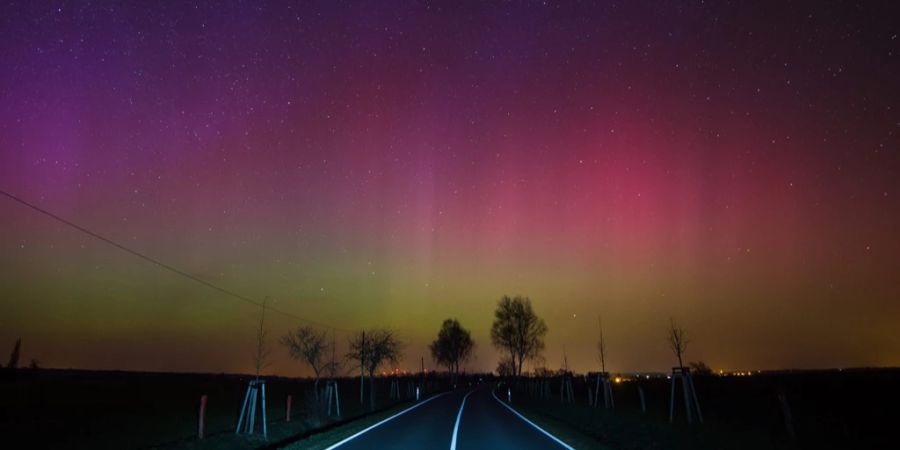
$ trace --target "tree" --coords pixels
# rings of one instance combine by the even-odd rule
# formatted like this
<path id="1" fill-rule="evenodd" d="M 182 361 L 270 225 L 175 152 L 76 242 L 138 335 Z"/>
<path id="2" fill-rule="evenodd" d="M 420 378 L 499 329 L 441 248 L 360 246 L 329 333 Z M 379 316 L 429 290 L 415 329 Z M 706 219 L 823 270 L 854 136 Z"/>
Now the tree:
<path id="1" fill-rule="evenodd" d="M 448 319 L 444 321 L 436 339 L 429 346 L 433 359 L 440 365 L 446 366 L 453 379 L 459 372 L 459 365 L 471 357 L 475 344 L 471 337 L 470 332 L 462 327 L 457 319 Z"/>
<path id="2" fill-rule="evenodd" d="M 697 361 L 695 362 L 690 362 L 689 365 L 693 373 L 697 375 L 704 376 L 709 376 L 713 375 L 713 371 L 705 362 L 701 361 Z"/>
<path id="3" fill-rule="evenodd" d="M 259 380 L 259 375 L 261 370 L 268 365 L 266 361 L 270 353 L 270 350 L 266 343 L 268 332 L 264 327 L 264 322 L 266 307 L 266 305 L 268 298 L 265 298 L 262 303 L 262 309 L 258 328 L 256 334 L 256 347 L 253 355 L 257 380 Z"/>
<path id="4" fill-rule="evenodd" d="M 396 337 L 393 331 L 388 329 L 374 329 L 367 331 L 362 331 L 352 338 L 349 344 L 350 349 L 346 356 L 350 360 L 358 362 L 364 371 L 368 373 L 370 388 L 370 408 L 374 410 L 374 376 L 379 367 L 386 363 L 397 364 L 402 356 L 402 344 Z"/>
<path id="5" fill-rule="evenodd" d="M 286 335 L 281 337 L 281 343 L 288 348 L 291 357 L 296 360 L 300 360 L 311 367 L 314 373 L 315 378 L 314 383 L 314 396 L 317 400 L 319 396 L 319 383 L 322 372 L 326 370 L 331 363 L 326 359 L 330 357 L 330 345 L 326 331 L 318 332 L 309 326 L 301 326 L 292 332 L 290 330 Z"/>
<path id="6" fill-rule="evenodd" d="M 521 375 L 524 361 L 537 358 L 544 348 L 544 337 L 548 330 L 543 320 L 537 317 L 533 311 L 529 298 L 517 296 L 513 298 L 504 295 L 498 303 L 491 331 L 492 344 L 500 350 L 508 353 L 508 357 L 514 369 L 513 375 L 517 376 Z"/>
<path id="7" fill-rule="evenodd" d="M 687 335 L 684 329 L 680 328 L 672 317 L 670 317 L 670 326 L 668 334 L 668 340 L 669 346 L 678 360 L 679 368 L 683 370 L 684 368 L 683 361 L 683 357 L 689 342 Z"/>
<path id="8" fill-rule="evenodd" d="M 14 347 L 10 355 L 9 361 L 6 367 L 10 369 L 14 369 L 18 368 L 18 364 L 20 356 L 21 342 L 21 337 L 15 341 Z"/>
<path id="9" fill-rule="evenodd" d="M 506 377 L 513 376 L 515 372 L 515 367 L 511 360 L 504 356 L 498 363 L 497 369 L 496 369 L 498 376 L 502 377 Z"/>
<path id="10" fill-rule="evenodd" d="M 601 371 L 606 374 L 606 368 L 605 364 L 606 352 L 604 339 L 603 334 L 602 321 L 600 317 L 598 317 L 599 329 L 598 354 L 601 364 Z"/>

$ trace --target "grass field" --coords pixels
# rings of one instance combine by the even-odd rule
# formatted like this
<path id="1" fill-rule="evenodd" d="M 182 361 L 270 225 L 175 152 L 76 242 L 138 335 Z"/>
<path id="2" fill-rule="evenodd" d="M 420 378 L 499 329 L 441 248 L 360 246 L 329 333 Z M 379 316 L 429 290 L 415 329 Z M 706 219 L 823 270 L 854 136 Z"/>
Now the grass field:
<path id="1" fill-rule="evenodd" d="M 256 436 L 235 436 L 234 431 L 249 376 L 202 374 L 168 374 L 54 370 L 0 372 L 0 431 L 3 435 L 26 439 L 36 448 L 109 449 L 136 448 L 189 449 L 247 449 L 263 447 L 327 427 L 337 421 L 308 413 L 313 409 L 308 398 L 312 391 L 312 381 L 281 378 L 267 378 L 268 442 Z M 361 417 L 370 411 L 359 404 L 359 379 L 340 379 L 340 392 L 342 399 L 342 420 Z M 389 399 L 389 379 L 376 379 L 376 412 L 403 402 Z M 206 440 L 197 441 L 199 398 L 204 394 L 208 396 L 206 419 Z M 286 399 L 289 394 L 293 397 L 292 422 L 285 422 Z M 407 380 L 401 379 L 401 393 L 405 398 Z"/>
<path id="2" fill-rule="evenodd" d="M 520 390 L 514 398 L 514 406 L 532 419 L 563 434 L 569 429 L 591 437 L 600 445 L 616 449 L 808 449 L 873 449 L 894 448 L 893 428 L 900 419 L 900 414 L 895 407 L 900 399 L 900 370 L 860 370 L 819 372 L 785 373 L 744 377 L 696 377 L 695 381 L 705 421 L 703 425 L 686 423 L 681 398 L 676 397 L 676 421 L 671 425 L 668 420 L 669 382 L 664 378 L 624 382 L 613 385 L 616 409 L 610 410 L 588 406 L 587 385 L 581 377 L 574 380 L 575 402 L 571 404 L 560 402 L 558 381 L 551 382 L 553 396 L 543 399 L 534 398 Z M 791 414 L 795 437 L 789 435 L 781 403 L 776 394 L 780 391 L 785 393 Z M 639 384 L 645 391 L 647 412 L 642 414 L 637 388 Z M 591 448 L 591 445 L 575 445 L 576 448 Z"/>

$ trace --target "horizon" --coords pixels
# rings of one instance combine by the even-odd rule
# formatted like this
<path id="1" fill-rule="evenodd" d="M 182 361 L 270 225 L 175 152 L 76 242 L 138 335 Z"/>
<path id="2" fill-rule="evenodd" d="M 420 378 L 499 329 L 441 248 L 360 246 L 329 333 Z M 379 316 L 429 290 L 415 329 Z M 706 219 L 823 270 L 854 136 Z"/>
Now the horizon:
<path id="1" fill-rule="evenodd" d="M 900 367 L 900 280 L 896 272 L 900 224 L 900 44 L 887 1 L 855 6 L 768 2 L 760 8 L 698 4 L 489 5 L 391 4 L 370 11 L 348 5 L 297 5 L 281 0 L 263 5 L 57 5 L 3 5 L 0 52 L 7 64 L 0 71 L 0 266 L 0 353 L 22 338 L 22 357 L 50 367 L 177 373 L 250 372 L 262 299 L 272 299 L 265 318 L 273 372 L 283 376 L 309 375 L 310 370 L 290 358 L 278 338 L 301 324 L 333 331 L 339 359 L 354 331 L 389 327 L 405 345 L 399 369 L 437 368 L 427 348 L 445 319 L 456 318 L 473 336 L 476 354 L 464 366 L 474 373 L 495 372 L 501 355 L 489 338 L 494 309 L 502 296 L 526 295 L 549 330 L 541 358 L 525 366 L 597 371 L 598 318 L 602 318 L 610 373 L 666 372 L 677 362 L 665 342 L 669 318 L 674 318 L 690 337 L 684 363 L 702 361 L 716 371 Z"/>

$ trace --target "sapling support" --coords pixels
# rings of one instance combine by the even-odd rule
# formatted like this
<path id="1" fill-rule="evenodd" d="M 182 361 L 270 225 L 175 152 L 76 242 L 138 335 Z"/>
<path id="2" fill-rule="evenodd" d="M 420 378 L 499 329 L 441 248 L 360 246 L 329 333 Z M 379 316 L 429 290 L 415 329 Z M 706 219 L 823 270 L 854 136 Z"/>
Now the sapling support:
<path id="1" fill-rule="evenodd" d="M 260 371 L 267 365 L 266 360 L 270 352 L 266 345 L 267 332 L 264 326 L 267 298 L 262 301 L 262 310 L 256 336 L 256 346 L 254 356 L 256 374 L 254 379 L 249 382 L 242 405 L 235 433 L 255 434 L 256 411 L 258 402 L 261 415 L 261 429 L 264 439 L 267 439 L 267 421 L 265 380 L 260 378 Z"/>

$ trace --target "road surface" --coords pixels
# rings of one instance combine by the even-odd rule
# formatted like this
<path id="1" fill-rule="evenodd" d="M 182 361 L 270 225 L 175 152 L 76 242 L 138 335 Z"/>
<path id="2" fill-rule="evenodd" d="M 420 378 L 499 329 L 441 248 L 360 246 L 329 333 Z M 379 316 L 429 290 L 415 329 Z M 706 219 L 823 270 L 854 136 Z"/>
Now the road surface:
<path id="1" fill-rule="evenodd" d="M 484 385 L 468 390 L 458 390 L 427 399 L 332 446 L 327 450 L 358 450 L 381 449 L 387 450 L 430 449 L 470 450 L 483 449 L 502 450 L 506 449 L 527 450 L 573 450 L 569 446 L 540 428 L 501 402 L 492 392 L 492 386 Z"/>

